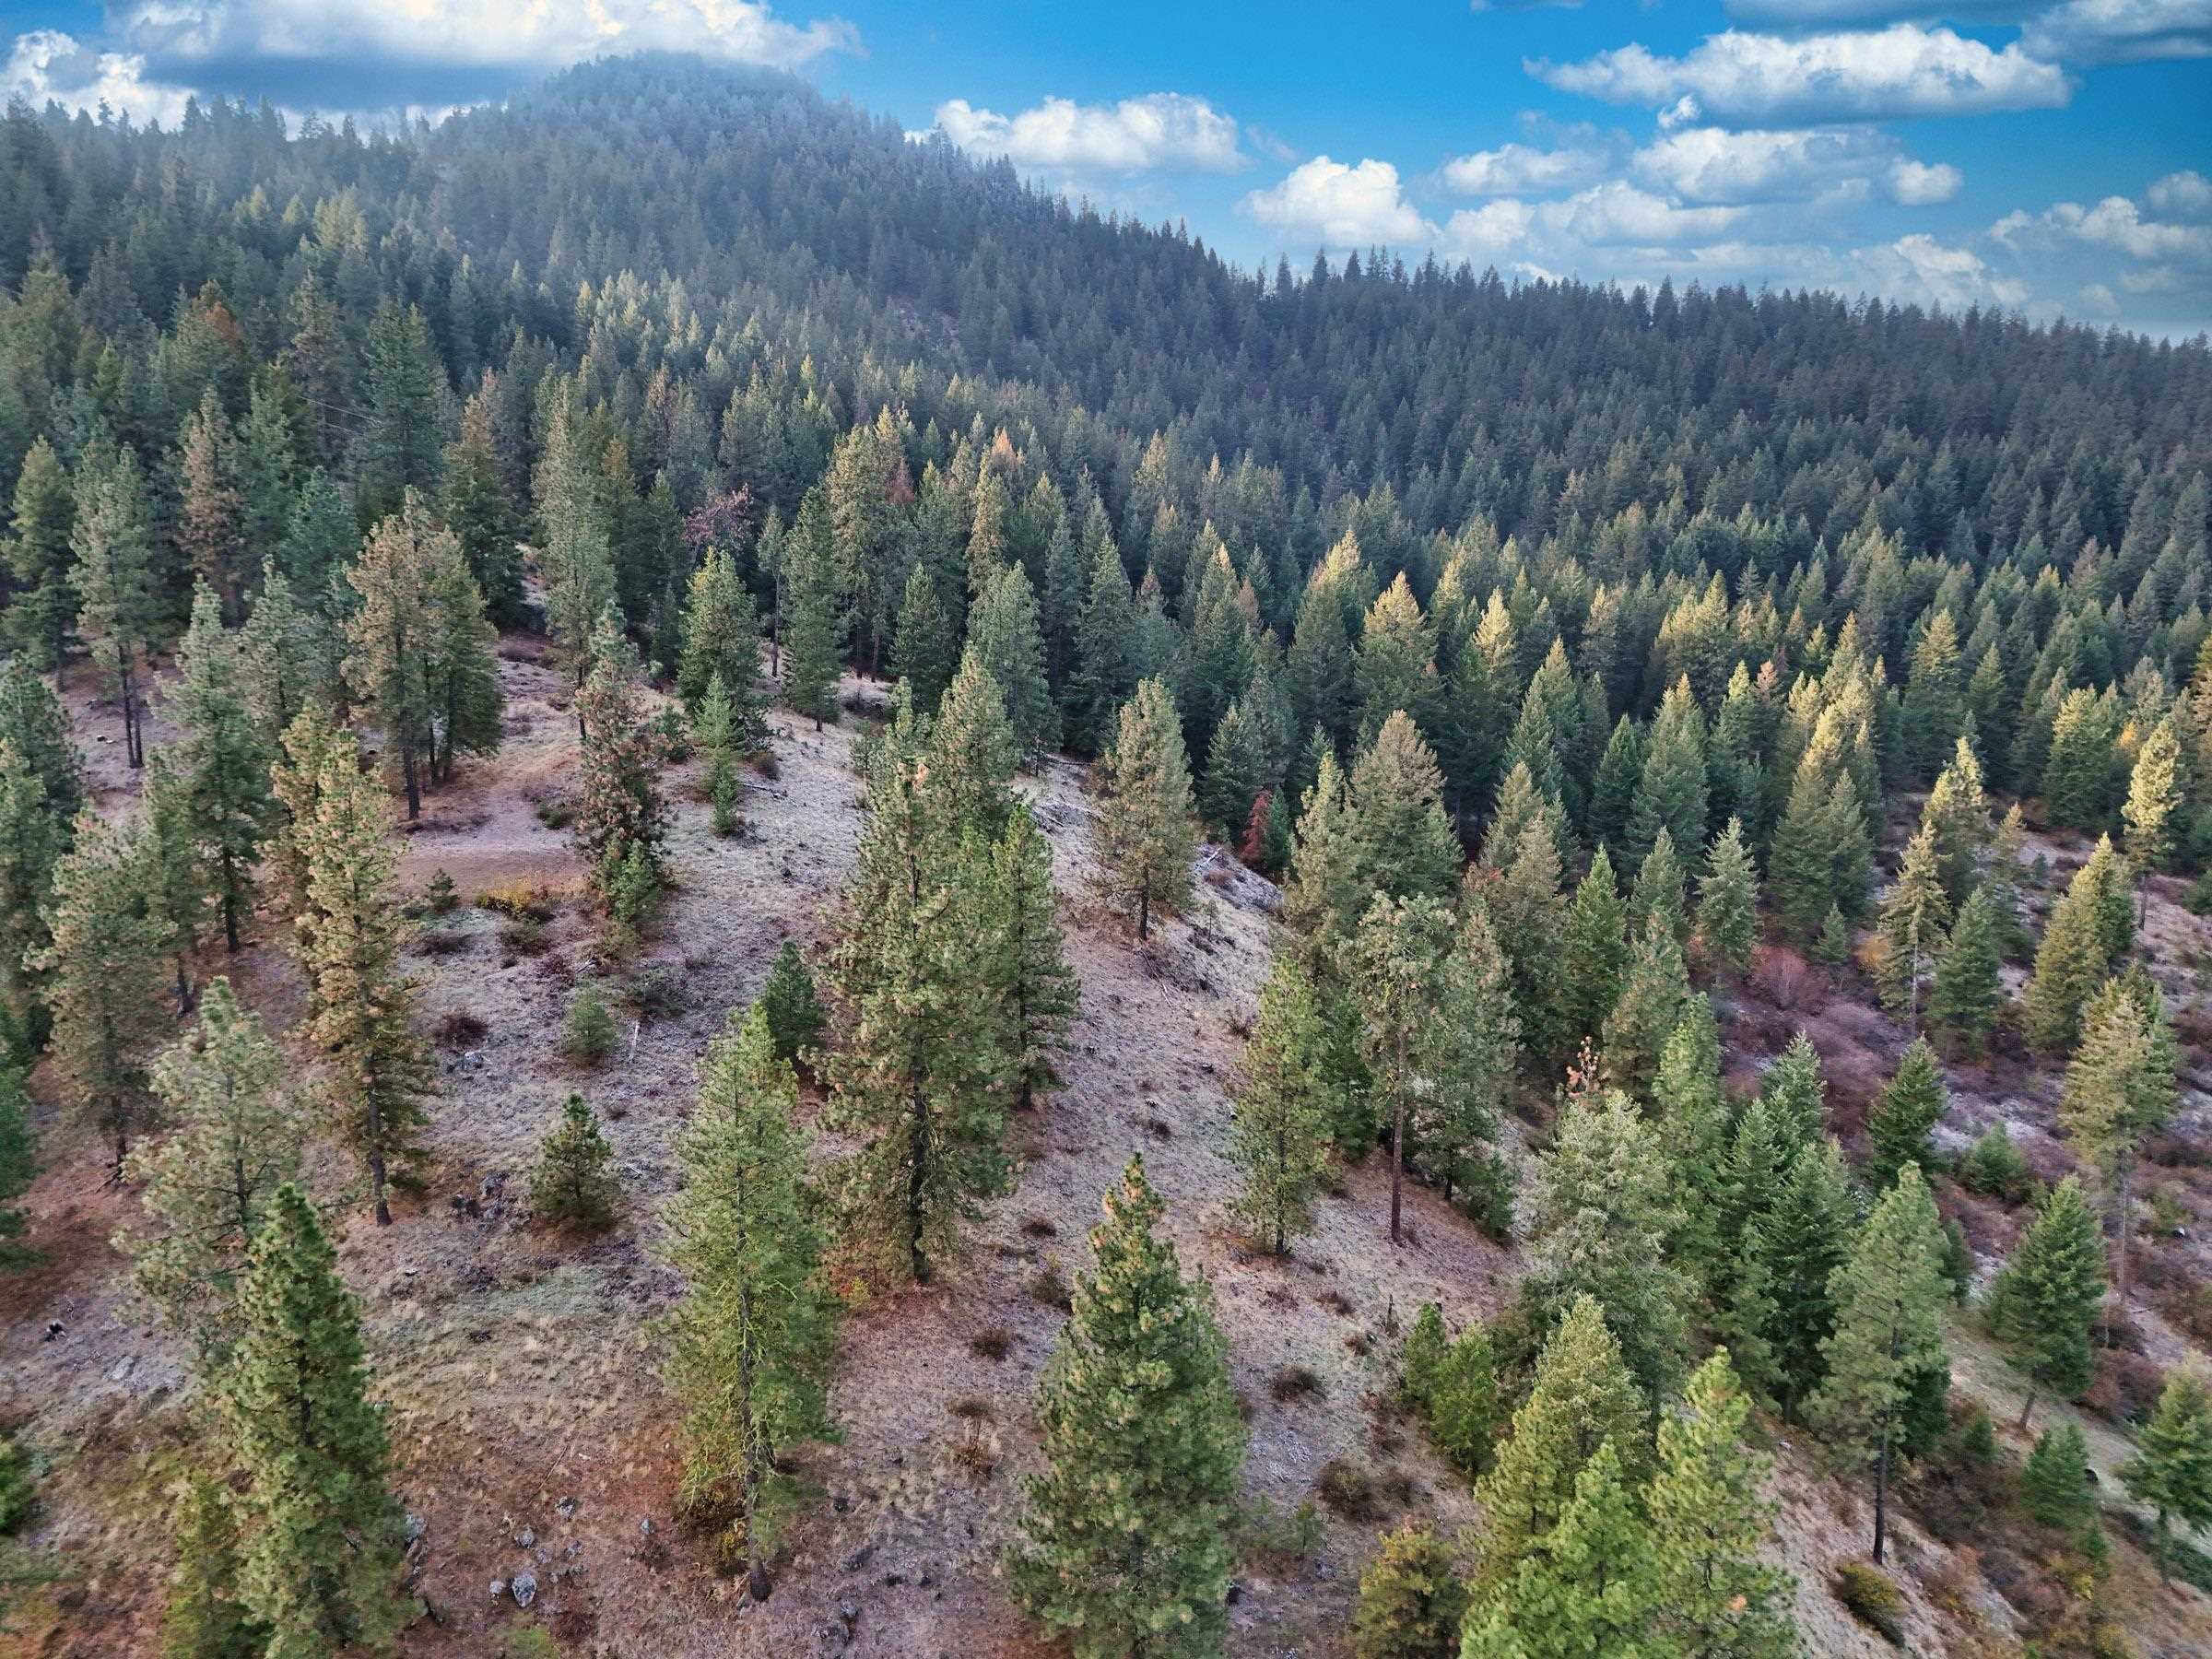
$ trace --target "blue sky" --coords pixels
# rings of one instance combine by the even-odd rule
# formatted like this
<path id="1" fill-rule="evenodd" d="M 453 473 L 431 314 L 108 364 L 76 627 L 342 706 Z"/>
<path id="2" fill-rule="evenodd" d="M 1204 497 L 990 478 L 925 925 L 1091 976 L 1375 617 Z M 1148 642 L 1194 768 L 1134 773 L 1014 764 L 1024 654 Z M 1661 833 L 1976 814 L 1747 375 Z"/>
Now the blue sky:
<path id="1" fill-rule="evenodd" d="M 253 92 L 297 112 L 431 112 L 497 97 L 547 69 L 608 50 L 677 48 L 797 70 L 828 91 L 982 151 L 1005 154 L 1039 184 L 1154 221 L 1177 218 L 1242 265 L 1384 242 L 1412 260 L 1429 250 L 1513 276 L 1816 286 L 1953 307 L 1977 303 L 2187 337 L 2212 324 L 2212 0 L 1735 0 L 1340 4 L 1069 6 L 1018 0 L 922 6 L 877 0 L 544 0 L 533 8 L 504 0 L 11 0 L 0 38 L 0 84 L 31 97 L 171 121 L 189 90 Z"/>

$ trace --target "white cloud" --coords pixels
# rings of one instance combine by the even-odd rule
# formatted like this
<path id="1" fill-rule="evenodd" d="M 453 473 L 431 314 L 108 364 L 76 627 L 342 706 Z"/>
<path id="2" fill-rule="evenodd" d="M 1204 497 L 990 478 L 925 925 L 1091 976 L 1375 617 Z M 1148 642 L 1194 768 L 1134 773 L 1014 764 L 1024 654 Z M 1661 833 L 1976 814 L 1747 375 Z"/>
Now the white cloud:
<path id="1" fill-rule="evenodd" d="M 1896 140 L 1869 126 L 1846 126 L 1801 129 L 1729 129 L 1707 126 L 1675 130 L 1637 151 L 1631 159 L 1631 171 L 1645 182 L 1695 203 L 1735 203 L 1800 199 L 1851 179 L 1864 179 L 1896 158 Z"/>
<path id="2" fill-rule="evenodd" d="M 2212 0 L 2070 0 L 2031 18 L 2020 43 L 2035 56 L 2083 63 L 2105 63 L 2212 56 Z"/>
<path id="3" fill-rule="evenodd" d="M 1671 243 L 1713 236 L 1735 223 L 1744 210 L 1734 206 L 1679 206 L 1624 181 L 1613 180 L 1577 194 L 1564 201 L 1542 204 L 1536 210 L 1539 220 L 1551 231 L 1591 245 Z"/>
<path id="4" fill-rule="evenodd" d="M 1884 177 L 1885 186 L 1894 202 L 1910 207 L 1945 203 L 1957 196 L 1963 185 L 1963 174 L 1958 167 L 1946 163 L 1926 164 L 1909 158 L 1900 158 L 1891 163 Z"/>
<path id="5" fill-rule="evenodd" d="M 1479 208 L 1459 210 L 1453 214 L 1443 230 L 1443 242 L 1453 252 L 1466 257 L 1489 257 L 1521 245 L 1529 239 L 1536 213 L 1527 203 L 1507 197 L 1487 203 Z"/>
<path id="6" fill-rule="evenodd" d="M 2101 283 L 2092 283 L 2084 286 L 2079 291 L 2083 302 L 2090 309 L 2107 316 L 2116 316 L 2121 309 L 2119 300 L 2109 286 Z"/>
<path id="7" fill-rule="evenodd" d="M 1125 173 L 1156 171 L 1234 171 L 1249 164 L 1239 147 L 1239 124 L 1201 99 L 1164 92 L 1126 99 L 1111 105 L 1080 105 L 1065 98 L 1048 97 L 1036 106 L 1010 116 L 974 107 L 960 98 L 940 104 L 935 111 L 936 128 L 963 147 L 978 153 L 1006 156 L 1020 167 Z"/>
<path id="8" fill-rule="evenodd" d="M 2070 241 L 2117 251 L 2142 261 L 2212 259 L 2212 226 L 2180 224 L 2146 218 L 2137 204 L 2126 196 L 2112 195 L 2088 207 L 2066 200 L 2056 203 L 2039 216 L 2017 209 L 1992 224 L 1990 234 L 1999 244 L 2014 250 L 2050 246 Z"/>
<path id="9" fill-rule="evenodd" d="M 443 65 L 559 66 L 608 53 L 666 50 L 781 68 L 795 68 L 829 52 L 859 48 L 853 26 L 835 18 L 793 25 L 756 0 L 139 0 L 117 10 L 123 38 L 135 48 L 171 60 L 220 62 L 258 57 L 349 62 L 365 58 Z"/>
<path id="10" fill-rule="evenodd" d="M 1884 247 L 1859 250 L 1857 257 L 1884 291 L 1924 297 L 1928 301 L 1952 308 L 1994 301 L 2006 306 L 2018 306 L 2028 299 L 2029 287 L 2018 279 L 1995 276 L 1983 259 L 1969 249 L 1945 244 L 1924 233 L 1911 233 Z"/>
<path id="11" fill-rule="evenodd" d="M 2060 106 L 2070 98 L 2071 85 L 2059 66 L 2027 55 L 2017 42 L 1997 50 L 1950 30 L 1901 23 L 1881 29 L 1790 37 L 1731 30 L 1710 37 L 1682 58 L 1660 57 L 1638 43 L 1614 49 L 1580 63 L 1559 65 L 1532 59 L 1526 70 L 1559 90 L 1657 109 L 1691 97 L 1709 118 L 1735 125 L 1780 121 L 1972 113 Z"/>
<path id="12" fill-rule="evenodd" d="M 1597 147 L 1563 147 L 1550 150 L 1515 142 L 1494 148 L 1450 159 L 1440 171 L 1443 182 L 1454 191 L 1470 195 L 1505 195 L 1580 186 L 1596 182 L 1609 170 L 1611 156 Z"/>
<path id="13" fill-rule="evenodd" d="M 1320 154 L 1300 166 L 1275 186 L 1249 193 L 1241 203 L 1242 211 L 1286 236 L 1307 236 L 1324 247 L 1356 249 L 1377 243 L 1409 245 L 1434 240 L 1438 232 L 1402 194 L 1397 169 L 1388 162 L 1368 158 L 1350 167 Z"/>
<path id="14" fill-rule="evenodd" d="M 2212 215 L 2212 182 L 2195 171 L 2182 171 L 2163 177 L 2152 183 L 2146 194 L 2149 204 L 2158 210 L 2185 218 Z"/>
<path id="15" fill-rule="evenodd" d="M 142 124 L 157 122 L 172 127 L 182 120 L 189 88 L 146 82 L 143 55 L 99 51 L 61 31 L 41 29 L 17 36 L 5 68 L 0 68 L 0 97 L 20 96 L 37 109 L 51 100 L 73 111 L 96 112 L 102 103 Z"/>

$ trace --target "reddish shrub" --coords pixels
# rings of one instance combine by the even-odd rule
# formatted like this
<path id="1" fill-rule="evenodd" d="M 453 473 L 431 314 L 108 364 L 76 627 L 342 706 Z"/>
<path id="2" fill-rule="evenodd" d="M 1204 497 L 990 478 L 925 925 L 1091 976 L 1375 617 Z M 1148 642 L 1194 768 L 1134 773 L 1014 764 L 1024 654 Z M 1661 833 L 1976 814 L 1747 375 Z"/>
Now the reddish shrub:
<path id="1" fill-rule="evenodd" d="M 1775 1006 L 1790 1012 L 1817 1006 L 1822 998 L 1823 984 L 1800 955 L 1785 947 L 1762 946 L 1756 947 L 1751 981 L 1753 990 Z"/>
<path id="2" fill-rule="evenodd" d="M 2147 1420 L 2164 1383 L 2164 1370 L 2141 1354 L 2106 1350 L 2099 1354 L 2098 1377 L 2079 1401 L 2085 1407 L 2112 1421 L 2126 1426 Z"/>

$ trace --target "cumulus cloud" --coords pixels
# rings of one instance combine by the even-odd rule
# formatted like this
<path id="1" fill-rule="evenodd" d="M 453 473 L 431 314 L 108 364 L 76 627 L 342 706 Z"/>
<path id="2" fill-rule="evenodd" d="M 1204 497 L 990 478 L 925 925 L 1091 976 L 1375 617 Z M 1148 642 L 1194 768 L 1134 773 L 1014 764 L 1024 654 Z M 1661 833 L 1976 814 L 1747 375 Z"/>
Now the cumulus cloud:
<path id="1" fill-rule="evenodd" d="M 1934 205 L 1950 201 L 1959 194 L 1963 184 L 1963 174 L 1958 167 L 1946 163 L 1926 164 L 1909 158 L 1900 158 L 1889 165 L 1884 176 L 1885 186 L 1891 198 L 1902 206 L 1914 206 Z"/>
<path id="2" fill-rule="evenodd" d="M 1897 160 L 1897 141 L 1871 126 L 1841 126 L 1802 129 L 1732 129 L 1708 126 L 1675 129 L 1635 152 L 1630 170 L 1646 183 L 1698 203 L 1735 203 L 1802 199 L 1852 180 L 1863 180 Z"/>
<path id="3" fill-rule="evenodd" d="M 1329 248 L 1358 248 L 1378 243 L 1405 246 L 1435 240 L 1437 230 L 1404 195 L 1396 168 L 1388 162 L 1368 158 L 1350 167 L 1320 154 L 1300 166 L 1277 185 L 1247 194 L 1241 204 L 1241 211 L 1288 237 L 1300 235 Z"/>
<path id="4" fill-rule="evenodd" d="M 2071 241 L 2114 250 L 2138 260 L 2212 261 L 2212 226 L 2167 222 L 2147 218 L 2135 201 L 2116 194 L 2086 207 L 2071 201 L 2060 201 L 2037 216 L 2017 209 L 1993 224 L 1990 234 L 2000 244 L 2016 249 L 2043 247 Z"/>
<path id="5" fill-rule="evenodd" d="M 608 53 L 657 50 L 679 51 L 771 67 L 796 68 L 830 52 L 858 49 L 858 34 L 849 23 L 832 18 L 794 25 L 758 0 L 589 0 L 589 4 L 517 4 L 511 0 L 138 0 L 112 13 L 124 42 L 163 63 L 229 64 L 256 59 L 345 62 L 364 59 L 441 65 L 555 67 Z"/>
<path id="6" fill-rule="evenodd" d="M 1944 243 L 1926 234 L 1912 232 L 1883 248 L 1862 250 L 1862 260 L 1892 292 L 1919 292 L 1938 305 L 1959 307 L 1994 300 L 2000 304 L 2016 306 L 2026 300 L 2030 292 L 2024 281 L 1994 276 L 1984 260 L 1970 249 Z"/>
<path id="7" fill-rule="evenodd" d="M 1528 61 L 1527 71 L 1559 90 L 1658 109 L 1690 98 L 1707 118 L 1729 124 L 1973 113 L 2062 106 L 2072 89 L 2062 68 L 2027 54 L 2017 41 L 1997 50 L 1947 29 L 1900 22 L 1882 29 L 1788 37 L 1735 30 L 1714 34 L 1682 57 L 1658 56 L 1639 43 L 1610 50 L 1576 64 Z"/>
<path id="8" fill-rule="evenodd" d="M 1540 205 L 1536 218 L 1547 229 L 1580 242 L 1598 246 L 1677 242 L 1714 236 L 1735 223 L 1744 210 L 1732 206 L 1680 206 L 1626 182 L 1614 179 L 1560 201 Z"/>
<path id="9" fill-rule="evenodd" d="M 2212 215 L 2212 182 L 2195 171 L 2183 171 L 2167 175 L 2155 182 L 2147 191 L 2147 198 L 2153 208 L 2183 218 L 2193 218 Z"/>
<path id="10" fill-rule="evenodd" d="M 1507 195 L 1581 186 L 1596 182 L 1608 171 L 1613 159 L 1606 150 L 1594 147 L 1566 147 L 1549 150 L 1516 142 L 1452 159 L 1440 170 L 1442 182 L 1451 189 L 1469 195 Z"/>
<path id="11" fill-rule="evenodd" d="M 2212 0 L 2070 0 L 2031 18 L 2020 42 L 2033 56 L 2082 63 L 2111 63 L 2160 59 L 2196 58 L 2212 55 Z"/>
<path id="12" fill-rule="evenodd" d="M 36 109 L 53 100 L 72 111 L 96 112 L 103 104 L 142 124 L 157 122 L 173 127 L 182 118 L 190 89 L 147 81 L 143 55 L 100 51 L 61 31 L 42 29 L 17 36 L 5 67 L 0 69 L 0 97 L 21 97 Z"/>
<path id="13" fill-rule="evenodd" d="M 954 99 L 936 107 L 935 129 L 971 152 L 1006 156 L 1023 168 L 1126 173 L 1159 171 L 1232 172 L 1250 164 L 1239 147 L 1239 124 L 1201 99 L 1163 92 L 1124 100 L 1112 105 L 1081 105 L 1063 97 L 1047 97 L 1039 105 L 1009 116 L 972 106 L 965 100 Z"/>

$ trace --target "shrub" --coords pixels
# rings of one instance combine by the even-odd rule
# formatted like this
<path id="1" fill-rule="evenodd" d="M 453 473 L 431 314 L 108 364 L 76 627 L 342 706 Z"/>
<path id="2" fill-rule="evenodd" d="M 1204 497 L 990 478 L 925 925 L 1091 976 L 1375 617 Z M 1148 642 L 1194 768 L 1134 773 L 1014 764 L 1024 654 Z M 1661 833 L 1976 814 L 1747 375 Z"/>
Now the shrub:
<path id="1" fill-rule="evenodd" d="M 585 1065 L 595 1065 L 604 1060 L 615 1045 L 618 1034 L 614 1018 L 596 986 L 589 983 L 578 987 L 569 1001 L 559 1049 L 565 1058 Z"/>
<path id="2" fill-rule="evenodd" d="M 1072 1312 L 1072 1292 L 1065 1275 L 1055 1263 L 1049 1261 L 1032 1275 L 1028 1287 L 1030 1297 L 1041 1304 L 1058 1309 L 1064 1312 Z"/>
<path id="3" fill-rule="evenodd" d="M 524 917 L 502 923 L 499 935 L 502 947 L 514 956 L 535 956 L 542 953 L 547 947 L 547 930 L 544 922 L 533 917 Z"/>
<path id="4" fill-rule="evenodd" d="M 449 913 L 458 906 L 459 897 L 450 875 L 441 868 L 434 872 L 425 889 L 425 902 L 432 912 L 441 915 Z"/>
<path id="5" fill-rule="evenodd" d="M 1467 1611 L 1468 1594 L 1458 1575 L 1451 1548 L 1430 1529 L 1406 1521 L 1397 1531 L 1383 1535 L 1380 1549 L 1362 1569 L 1352 1630 L 1355 1659 L 1433 1659 L 1458 1652 L 1460 1625 Z"/>
<path id="6" fill-rule="evenodd" d="M 1865 1562 L 1846 1561 L 1838 1568 L 1831 1584 L 1837 1598 L 1852 1616 L 1898 1647 L 1903 1644 L 1902 1614 L 1905 1602 L 1892 1581 L 1878 1569 Z"/>
<path id="7" fill-rule="evenodd" d="M 1316 1490 L 1320 1502 L 1345 1520 L 1370 1524 L 1410 1502 L 1414 1494 L 1410 1479 L 1394 1467 L 1378 1470 L 1359 1460 L 1338 1456 L 1325 1463 L 1317 1477 Z"/>
<path id="8" fill-rule="evenodd" d="M 1785 1010 L 1795 1010 L 1810 997 L 1813 988 L 1813 976 L 1803 957 L 1784 947 L 1759 947 L 1751 979 L 1752 989 L 1776 1007 Z"/>
<path id="9" fill-rule="evenodd" d="M 1278 1513 L 1265 1499 L 1260 1499 L 1241 1516 L 1238 1527 L 1239 1554 L 1242 1559 L 1288 1567 L 1315 1553 L 1323 1540 L 1323 1527 L 1317 1505 L 1307 1500 L 1287 1515 Z"/>
<path id="10" fill-rule="evenodd" d="M 2028 1161 L 2010 1138 L 2005 1125 L 1999 1123 L 1983 1135 L 1958 1165 L 1956 1175 L 1962 1185 L 1972 1191 L 2014 1206 L 2026 1200 L 2036 1183 Z"/>
<path id="11" fill-rule="evenodd" d="M 443 1046 L 458 1049 L 469 1048 L 483 1039 L 488 1032 L 488 1023 L 477 1015 L 464 1011 L 453 1011 L 443 1017 L 437 1029 L 437 1040 Z"/>
<path id="12" fill-rule="evenodd" d="M 501 1652 L 501 1659 L 561 1659 L 560 1648 L 552 1634 L 542 1626 L 524 1623 L 507 1632 Z"/>
<path id="13" fill-rule="evenodd" d="M 643 1021 L 665 1020 L 680 1014 L 688 1006 L 689 996 L 683 975 L 664 965 L 651 966 L 630 977 L 624 989 L 624 1003 Z"/>
<path id="14" fill-rule="evenodd" d="M 517 881 L 499 885 L 480 891 L 476 901 L 477 907 L 514 919 L 546 923 L 553 917 L 554 908 L 550 893 L 543 884 Z"/>
<path id="15" fill-rule="evenodd" d="M 0 1434 L 0 1535 L 11 1533 L 29 1516 L 33 1501 L 33 1481 L 28 1460 L 11 1438 Z"/>
<path id="16" fill-rule="evenodd" d="M 531 1208 L 538 1219 L 587 1231 L 602 1230 L 613 1221 L 618 1187 L 611 1170 L 612 1149 L 602 1132 L 598 1116 L 580 1094 L 571 1092 L 545 1136 L 531 1188 Z"/>
<path id="17" fill-rule="evenodd" d="M 1311 1368 L 1301 1365 L 1288 1365 L 1277 1368 L 1270 1382 L 1270 1394 L 1277 1403 L 1288 1404 L 1323 1396 L 1325 1392 L 1322 1380 Z"/>
<path id="18" fill-rule="evenodd" d="M 1011 1350 L 1013 1344 L 1011 1334 L 1005 1327 L 992 1327 L 976 1335 L 970 1341 L 971 1351 L 978 1357 L 994 1362 L 1004 1360 Z"/>
<path id="19" fill-rule="evenodd" d="M 535 817 L 545 828 L 554 830 L 566 830 L 575 822 L 578 808 L 572 799 L 566 797 L 555 797 L 537 803 L 535 809 Z"/>

